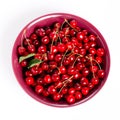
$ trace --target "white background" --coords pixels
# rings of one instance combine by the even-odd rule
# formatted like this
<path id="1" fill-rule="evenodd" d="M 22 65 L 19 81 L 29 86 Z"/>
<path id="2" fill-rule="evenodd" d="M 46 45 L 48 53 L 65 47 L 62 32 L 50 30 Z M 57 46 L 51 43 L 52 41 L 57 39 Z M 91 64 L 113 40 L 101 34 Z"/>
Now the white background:
<path id="1" fill-rule="evenodd" d="M 0 0 L 0 120 L 36 120 L 40 119 L 49 120 L 101 120 L 103 119 L 120 120 L 120 61 L 120 31 L 120 7 L 119 0 L 61 0 Z M 56 108 L 47 106 L 36 101 L 26 94 L 20 86 L 17 81 L 12 70 L 11 59 L 12 48 L 16 38 L 22 28 L 29 22 L 35 18 L 48 13 L 53 13 L 56 12 L 60 12 L 71 13 L 82 17 L 90 22 L 97 27 L 104 37 L 109 47 L 111 56 L 111 67 L 110 71 L 109 76 L 105 85 L 97 95 L 87 102 L 83 104 L 74 107 L 68 108 Z"/>

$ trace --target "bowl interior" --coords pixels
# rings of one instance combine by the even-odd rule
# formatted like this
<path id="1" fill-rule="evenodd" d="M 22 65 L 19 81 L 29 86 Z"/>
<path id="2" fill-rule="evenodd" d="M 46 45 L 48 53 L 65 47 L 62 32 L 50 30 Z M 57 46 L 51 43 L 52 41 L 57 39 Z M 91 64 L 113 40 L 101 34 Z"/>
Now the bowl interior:
<path id="1" fill-rule="evenodd" d="M 25 26 L 18 36 L 14 44 L 13 50 L 12 53 L 12 63 L 14 72 L 17 79 L 20 84 L 25 91 L 32 97 L 40 102 L 41 102 L 48 105 L 53 106 L 64 107 L 76 105 L 82 103 L 86 101 L 96 94 L 101 88 L 104 84 L 107 78 L 109 72 L 110 64 L 110 57 L 108 47 L 105 41 L 105 40 L 99 31 L 91 24 L 85 20 L 77 16 L 69 14 L 60 13 L 57 13 L 53 14 L 49 14 L 38 18 L 29 23 L 27 26 Z M 35 94 L 33 90 L 27 85 L 25 84 L 22 73 L 22 69 L 18 62 L 17 49 L 17 48 L 21 43 L 21 37 L 23 33 L 24 30 L 27 29 L 26 36 L 28 36 L 38 27 L 46 27 L 51 25 L 56 22 L 60 22 L 61 23 L 65 20 L 63 19 L 67 19 L 69 20 L 74 19 L 78 22 L 78 26 L 79 26 L 84 29 L 88 30 L 89 32 L 94 34 L 97 35 L 98 38 L 97 41 L 98 44 L 105 49 L 104 64 L 105 76 L 101 83 L 101 84 L 91 91 L 89 95 L 85 98 L 84 97 L 81 101 L 74 103 L 76 104 L 69 105 L 63 102 L 54 102 L 49 99 L 47 99 L 39 95 Z"/>

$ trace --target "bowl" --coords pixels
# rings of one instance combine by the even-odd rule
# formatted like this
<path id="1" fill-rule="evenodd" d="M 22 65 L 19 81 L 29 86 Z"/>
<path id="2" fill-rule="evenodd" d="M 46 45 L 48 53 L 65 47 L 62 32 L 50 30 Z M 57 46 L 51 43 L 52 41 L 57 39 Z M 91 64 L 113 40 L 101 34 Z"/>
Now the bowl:
<path id="1" fill-rule="evenodd" d="M 108 47 L 104 38 L 98 30 L 90 23 L 84 19 L 78 16 L 70 14 L 62 13 L 52 13 L 54 14 L 49 14 L 39 17 L 28 24 L 22 29 L 17 38 L 14 44 L 12 52 L 12 64 L 13 70 L 17 80 L 21 86 L 25 91 L 25 92 L 33 98 L 41 103 L 51 106 L 58 107 L 69 107 L 73 106 L 78 105 L 87 101 L 93 97 L 97 93 L 98 93 L 105 83 L 107 79 L 109 73 L 110 65 L 110 56 Z M 17 47 L 22 43 L 21 38 L 25 29 L 27 29 L 26 36 L 28 36 L 33 32 L 36 27 L 37 26 L 42 27 L 46 26 L 50 26 L 52 23 L 57 22 L 63 22 L 64 19 L 68 19 L 69 20 L 73 19 L 77 21 L 78 22 L 78 26 L 87 30 L 91 32 L 89 33 L 96 34 L 94 35 L 98 36 L 98 42 L 97 40 L 98 45 L 105 49 L 104 64 L 103 68 L 105 71 L 105 75 L 103 79 L 97 87 L 91 91 L 87 97 L 85 97 L 79 101 L 72 104 L 68 104 L 64 102 L 56 102 L 46 98 L 37 94 L 27 85 L 25 83 L 22 72 L 22 69 L 18 61 Z"/>

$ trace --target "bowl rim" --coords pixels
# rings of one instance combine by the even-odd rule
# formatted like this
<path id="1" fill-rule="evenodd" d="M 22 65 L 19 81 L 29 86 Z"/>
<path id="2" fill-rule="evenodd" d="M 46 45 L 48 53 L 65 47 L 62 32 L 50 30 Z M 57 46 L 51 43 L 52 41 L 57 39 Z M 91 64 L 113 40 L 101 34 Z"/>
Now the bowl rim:
<path id="1" fill-rule="evenodd" d="M 110 68 L 111 62 L 109 49 L 107 43 L 102 35 L 96 27 L 88 21 L 76 15 L 71 14 L 67 13 L 51 13 L 49 14 L 43 15 L 39 17 L 36 18 L 30 22 L 24 27 L 22 29 L 18 35 L 14 43 L 12 51 L 12 66 L 14 74 L 18 82 L 25 92 L 34 99 L 41 103 L 45 104 L 49 106 L 62 108 L 65 107 L 72 107 L 83 103 L 86 102 L 95 96 L 103 87 L 107 80 L 110 70 Z M 21 84 L 19 79 L 17 75 L 15 69 L 14 56 L 15 52 L 14 54 L 15 51 L 14 51 L 16 47 L 16 43 L 20 35 L 23 31 L 26 28 L 33 25 L 31 25 L 31 24 L 38 21 L 43 18 L 44 19 L 48 17 L 55 16 L 57 15 L 58 16 L 63 16 L 67 15 L 72 17 L 71 18 L 75 17 L 76 19 L 76 17 L 80 19 L 85 23 L 83 24 L 86 24 L 93 28 L 95 32 L 96 34 L 96 32 L 99 33 L 99 37 L 103 40 L 102 41 L 106 47 L 107 53 L 108 58 L 107 56 L 108 63 L 107 67 L 108 67 L 105 79 L 104 80 L 98 89 L 96 90 L 91 94 L 85 98 L 81 100 L 80 101 L 73 104 L 56 104 L 44 101 L 45 100 L 42 100 L 36 96 L 27 89 L 25 89 L 25 87 Z"/>

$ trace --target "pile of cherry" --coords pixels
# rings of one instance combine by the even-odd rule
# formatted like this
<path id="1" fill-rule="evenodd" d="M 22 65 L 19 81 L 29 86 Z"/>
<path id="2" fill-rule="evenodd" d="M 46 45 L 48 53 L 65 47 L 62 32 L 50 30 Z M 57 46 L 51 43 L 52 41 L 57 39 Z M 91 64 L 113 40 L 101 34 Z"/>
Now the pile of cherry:
<path id="1" fill-rule="evenodd" d="M 69 20 L 65 19 L 62 23 L 57 22 L 52 24 L 51 26 L 43 27 L 37 27 L 29 37 L 26 37 L 27 29 L 24 30 L 21 38 L 22 44 L 17 48 L 18 54 L 19 62 L 22 67 L 23 72 L 23 76 L 26 84 L 32 88 L 37 95 L 43 96 L 54 101 L 63 101 L 67 103 L 72 104 L 81 100 L 88 96 L 93 89 L 100 84 L 103 78 L 105 73 L 103 69 L 105 50 L 97 44 L 98 37 L 89 31 L 77 25 L 77 20 Z"/>

